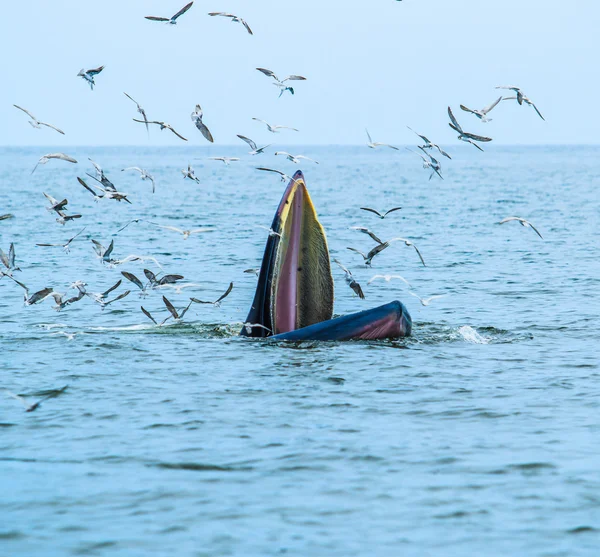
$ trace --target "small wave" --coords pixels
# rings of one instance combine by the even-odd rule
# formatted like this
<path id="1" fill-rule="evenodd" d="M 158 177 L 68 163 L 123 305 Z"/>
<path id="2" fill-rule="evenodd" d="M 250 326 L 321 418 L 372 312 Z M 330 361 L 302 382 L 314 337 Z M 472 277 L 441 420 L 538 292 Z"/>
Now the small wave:
<path id="1" fill-rule="evenodd" d="M 491 338 L 483 336 L 470 326 L 464 325 L 459 328 L 457 332 L 466 342 L 477 344 L 489 344 Z"/>

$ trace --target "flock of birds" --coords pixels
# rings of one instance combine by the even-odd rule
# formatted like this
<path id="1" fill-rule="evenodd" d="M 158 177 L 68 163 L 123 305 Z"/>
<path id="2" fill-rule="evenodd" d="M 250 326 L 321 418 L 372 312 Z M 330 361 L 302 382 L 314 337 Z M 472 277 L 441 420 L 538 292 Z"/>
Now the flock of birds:
<path id="1" fill-rule="evenodd" d="M 86 298 L 98 304 L 102 309 L 127 297 L 134 286 L 142 298 L 152 292 L 172 289 L 177 295 L 189 288 L 200 287 L 195 283 L 185 282 L 182 275 L 164 273 L 161 264 L 153 257 L 132 254 L 120 259 L 113 257 L 114 238 L 107 248 L 94 238 L 90 238 L 94 252 L 102 264 L 114 268 L 129 262 L 153 262 L 161 271 L 156 274 L 148 268 L 143 269 L 145 281 L 129 271 L 122 271 L 120 279 L 103 292 L 89 292 L 86 283 L 80 280 L 72 283 L 66 292 L 59 292 L 48 286 L 34 292 L 13 275 L 21 270 L 16 262 L 15 247 L 11 242 L 7 254 L 0 248 L 0 280 L 6 277 L 24 290 L 24 305 L 32 306 L 52 297 L 55 303 L 53 309 L 60 311 Z M 89 158 L 95 172 L 86 174 L 90 181 L 77 177 L 78 182 L 97 202 L 108 200 L 132 204 L 127 193 L 118 190 L 99 164 Z M 178 309 L 164 294 L 162 299 L 166 312 L 165 316 L 156 317 L 141 305 L 140 310 L 155 326 L 161 327 L 170 320 L 180 323 L 193 304 L 211 304 L 217 307 L 228 297 L 234 286 L 232 281 L 222 295 L 211 301 L 190 297 L 186 305 Z M 373 258 L 398 241 L 414 250 L 422 265 L 426 265 L 420 250 L 410 239 L 398 237 L 383 241 L 367 227 L 357 226 L 353 229 L 370 237 L 376 244 L 366 252 L 352 247 L 346 248 L 361 257 L 366 267 L 371 267 Z M 417 146 L 419 152 L 406 148 L 420 157 L 424 168 L 430 172 L 430 180 L 436 175 L 443 180 L 441 163 L 432 153 L 451 159 L 451 155 L 427 137 L 410 128 L 423 142 Z M 544 119 L 537 107 L 518 86 L 500 86 L 496 89 L 511 90 L 515 95 L 505 97 L 501 96 L 483 109 L 472 109 L 460 104 L 461 110 L 475 116 L 483 123 L 490 123 L 489 113 L 503 101 L 516 100 L 518 104 L 532 107 L 540 118 Z M 50 205 L 45 208 L 56 216 L 56 221 L 62 225 L 82 218 L 82 214 L 67 212 L 68 200 L 43 193 Z M 285 93 L 296 94 L 292 83 L 306 81 L 306 77 L 294 73 L 281 79 L 270 69 L 259 67 L 255 69 L 272 80 L 281 97 Z M 144 107 L 128 94 L 123 94 L 135 104 L 139 117 L 132 120 L 144 125 L 148 134 L 152 126 L 158 126 L 161 131 L 167 129 L 182 141 L 189 140 L 163 120 L 150 120 Z M 492 138 L 465 131 L 448 106 L 449 126 L 458 133 L 458 139 L 484 151 L 479 144 L 489 142 Z M 139 218 L 131 221 L 117 231 L 117 235 L 131 224 L 141 222 L 180 234 L 185 241 L 192 235 L 211 232 L 213 228 L 180 229 L 174 226 L 159 224 Z M 214 142 L 213 135 L 203 120 L 204 114 L 199 103 L 191 113 L 191 120 L 203 137 L 210 143 Z M 359 298 L 365 298 L 362 287 L 343 263 L 337 257 L 334 261 L 344 273 L 346 283 Z M 51 161 L 62 161 L 78 165 L 76 158 L 64 153 L 49 153 L 40 157 L 32 172 Z M 146 20 L 173 25 L 194 6 L 192 0 L 171 17 L 146 16 Z M 31 126 L 38 129 L 45 127 L 63 135 L 64 131 L 54 125 L 41 121 L 28 110 L 16 104 L 13 106 L 27 115 Z M 21 396 L 6 392 L 23 403 L 27 412 L 35 410 L 44 401 L 65 392 L 66 386 L 46 394 L 37 402 L 30 404 Z M 97 77 L 106 69 L 104 65 L 91 69 L 83 69 L 77 74 L 94 90 Z M 260 145 L 245 135 L 236 135 L 250 147 L 249 156 L 263 155 L 273 144 Z M 63 243 L 40 243 L 35 245 L 45 248 L 61 247 L 67 254 L 72 244 L 87 229 L 84 227 Z M 208 16 L 228 18 L 232 22 L 241 24 L 248 34 L 254 35 L 245 19 L 226 12 L 210 12 Z M 135 166 L 122 168 L 123 172 L 137 172 L 141 180 L 151 182 L 153 194 L 156 189 L 155 178 L 145 169 Z M 305 161 L 320 164 L 307 156 L 276 150 L 273 155 L 282 157 L 295 164 Z M 258 118 L 252 120 L 264 125 L 269 132 L 275 134 L 283 130 L 298 132 L 298 128 L 273 124 Z M 402 275 L 376 274 L 367 282 L 400 280 L 410 288 L 410 284 Z M 511 215 L 498 223 L 516 222 L 531 229 L 542 239 L 540 232 L 528 220 Z M 369 207 L 359 208 L 382 219 L 402 209 L 398 206 L 382 212 Z M 257 170 L 278 175 L 283 182 L 293 179 L 283 171 L 259 165 Z M 188 164 L 187 168 L 182 169 L 183 178 L 200 183 L 192 165 Z M 374 142 L 367 129 L 367 148 L 387 147 L 396 150 L 400 149 L 390 144 Z M 445 294 L 422 298 L 410 290 L 424 307 Z M 228 165 L 241 159 L 223 156 L 209 158 Z M 123 279 L 131 287 L 110 299 L 111 294 L 123 284 Z M 241 326 L 248 331 L 255 327 L 266 327 L 255 323 L 245 323 Z M 0 222 L 12 218 L 11 214 L 0 215 Z M 243 272 L 258 275 L 258 269 L 247 269 Z M 271 236 L 280 234 L 266 227 L 259 228 L 266 228 Z M 64 333 L 71 340 L 75 335 Z M 75 291 L 74 295 L 68 295 L 68 291 Z"/>

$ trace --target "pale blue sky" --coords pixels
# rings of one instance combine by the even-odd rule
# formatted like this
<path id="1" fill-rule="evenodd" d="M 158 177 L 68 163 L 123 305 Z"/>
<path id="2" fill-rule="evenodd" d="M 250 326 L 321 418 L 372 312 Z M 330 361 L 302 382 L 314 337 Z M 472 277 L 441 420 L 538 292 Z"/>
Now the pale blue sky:
<path id="1" fill-rule="evenodd" d="M 299 128 L 302 133 L 286 132 L 276 138 L 286 144 L 359 144 L 365 141 L 364 127 L 368 127 L 374 140 L 402 144 L 415 142 L 407 124 L 440 143 L 455 143 L 455 135 L 447 124 L 446 106 L 451 105 L 466 130 L 493 136 L 495 144 L 598 143 L 599 118 L 597 110 L 600 3 L 596 0 L 505 0 L 496 3 L 489 0 L 270 0 L 198 0 L 176 26 L 146 21 L 144 15 L 172 15 L 185 4 L 185 0 L 33 0 L 3 3 L 0 31 L 2 86 L 0 90 L 0 145 L 184 145 L 171 132 L 154 129 L 148 141 L 144 127 L 131 121 L 136 107 L 121 93 L 125 90 L 145 107 L 150 118 L 167 121 L 190 140 L 189 145 L 207 145 L 188 117 L 197 102 L 201 104 L 217 145 L 238 144 L 238 132 L 262 142 L 275 138 L 250 117 Z M 547 118 L 545 123 L 530 108 L 503 101 L 492 113 L 493 122 L 484 125 L 458 108 L 459 103 L 479 109 L 498 97 L 495 85 L 520 85 Z M 260 65 L 281 74 L 300 73 L 309 79 L 296 85 L 296 95 L 279 97 L 270 79 L 253 69 Z M 26 116 L 12 107 L 14 102 L 67 132 L 64 137 L 48 129 L 36 130 L 28 125 Z M 241 25 L 206 15 L 210 11 L 231 11 L 246 19 L 256 34 L 249 36 Z M 82 67 L 89 68 L 106 65 L 93 92 L 77 74 Z"/>

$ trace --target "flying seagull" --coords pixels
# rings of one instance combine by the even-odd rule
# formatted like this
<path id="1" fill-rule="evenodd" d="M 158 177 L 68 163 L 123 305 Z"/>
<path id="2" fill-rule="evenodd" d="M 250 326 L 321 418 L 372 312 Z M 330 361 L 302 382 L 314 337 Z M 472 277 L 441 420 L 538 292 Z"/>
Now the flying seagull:
<path id="1" fill-rule="evenodd" d="M 372 263 L 372 259 L 378 254 L 388 247 L 390 246 L 389 242 L 385 242 L 380 244 L 379 244 L 372 249 L 366 254 L 357 249 L 350 247 L 346 248 L 349 250 L 355 252 L 359 254 L 363 257 L 365 265 L 370 267 Z"/>
<path id="2" fill-rule="evenodd" d="M 168 226 L 162 225 L 148 221 L 150 225 L 151 224 L 158 227 L 176 232 L 182 234 L 184 240 L 188 239 L 190 235 L 206 232 L 214 231 L 214 228 L 206 228 L 189 229 L 185 230 L 172 226 Z"/>
<path id="3" fill-rule="evenodd" d="M 334 259 L 334 262 L 342 269 L 345 274 L 345 281 L 360 299 L 365 299 L 365 296 L 360 285 L 354 278 L 352 274 L 338 259 Z"/>
<path id="4" fill-rule="evenodd" d="M 122 169 L 122 171 L 126 171 L 133 170 L 139 172 L 141 180 L 150 180 L 152 183 L 152 193 L 155 193 L 155 182 L 154 177 L 145 170 L 138 167 L 130 167 Z"/>
<path id="5" fill-rule="evenodd" d="M 185 179 L 187 178 L 192 180 L 200 184 L 200 180 L 195 176 L 194 170 L 191 165 L 192 164 L 188 164 L 188 167 L 186 171 L 186 169 L 182 169 L 181 171 Z"/>
<path id="6" fill-rule="evenodd" d="M 383 244 L 384 242 L 377 237 L 374 233 L 367 228 L 366 227 L 354 226 L 356 227 L 351 227 L 351 229 L 356 230 L 365 234 L 369 236 L 376 242 L 379 244 Z"/>
<path id="7" fill-rule="evenodd" d="M 94 77 L 103 71 L 105 66 L 101 66 L 94 69 L 87 70 L 81 69 L 77 76 L 81 77 L 89 83 L 91 90 L 93 90 L 95 84 Z"/>
<path id="8" fill-rule="evenodd" d="M 469 108 L 461 104 L 460 107 L 462 110 L 473 114 L 479 118 L 482 122 L 487 123 L 493 119 L 487 117 L 487 114 L 494 108 L 495 108 L 502 99 L 502 96 L 489 105 L 479 110 L 475 109 L 475 110 Z"/>
<path id="9" fill-rule="evenodd" d="M 378 211 L 374 209 L 366 207 L 362 207 L 359 209 L 366 211 L 376 214 L 380 219 L 384 219 L 388 214 L 403 209 L 400 207 L 395 207 L 383 213 L 381 213 Z"/>
<path id="10" fill-rule="evenodd" d="M 451 159 L 451 156 L 447 153 L 438 145 L 432 142 L 425 136 L 418 133 L 414 130 L 407 125 L 407 128 L 412 131 L 426 143 L 420 147 L 423 149 L 429 149 L 436 148 L 442 155 L 447 157 L 447 158 Z"/>
<path id="11" fill-rule="evenodd" d="M 190 2 L 170 18 L 161 17 L 153 16 L 145 16 L 145 18 L 152 21 L 165 22 L 173 25 L 177 23 L 177 19 L 191 8 L 194 2 Z"/>
<path id="12" fill-rule="evenodd" d="M 393 242 L 400 241 L 404 242 L 405 245 L 410 247 L 411 246 L 414 248 L 420 259 L 424 267 L 426 265 L 422 256 L 418 248 L 417 247 L 411 240 L 399 237 L 391 239 L 386 242 L 388 244 Z"/>
<path id="13" fill-rule="evenodd" d="M 36 292 L 30 296 L 28 287 L 19 281 L 15 279 L 12 276 L 6 275 L 10 278 L 25 290 L 24 297 L 24 302 L 26 306 L 34 305 L 42 301 L 48 297 L 54 291 L 50 286 Z"/>
<path id="14" fill-rule="evenodd" d="M 286 181 L 292 180 L 293 178 L 286 174 L 278 170 L 262 167 L 256 167 L 257 170 L 275 173 L 279 175 L 280 175 L 281 181 L 285 182 Z"/>
<path id="15" fill-rule="evenodd" d="M 431 169 L 432 171 L 430 175 L 429 180 L 436 174 L 442 179 L 444 179 L 440 172 L 441 168 L 441 164 L 425 150 L 420 147 L 418 147 L 422 149 L 426 156 L 416 152 L 409 148 L 405 148 L 409 151 L 421 157 L 423 161 L 423 169 Z"/>
<path id="16" fill-rule="evenodd" d="M 72 157 L 63 153 L 51 153 L 45 155 L 41 157 L 33 169 L 31 173 L 32 175 L 40 164 L 46 164 L 49 160 L 54 159 L 63 160 L 72 163 L 77 163 L 78 161 Z"/>
<path id="17" fill-rule="evenodd" d="M 103 187 L 116 193 L 117 189 L 112 182 L 108 179 L 100 165 L 90 158 L 88 159 L 94 167 L 96 171 L 96 175 L 95 177 L 88 174 L 88 176 L 92 178 L 101 183 Z"/>
<path id="18" fill-rule="evenodd" d="M 43 122 L 39 120 L 32 114 L 27 110 L 15 104 L 13 106 L 27 114 L 31 119 L 29 122 L 32 127 L 39 129 L 43 126 L 53 129 L 59 133 L 64 135 L 64 132 L 58 128 L 52 125 Z"/>
<path id="19" fill-rule="evenodd" d="M 0 251 L 0 260 L 5 267 L 6 267 L 7 271 L 0 271 L 0 276 L 6 275 L 12 278 L 12 272 L 17 271 L 22 271 L 19 267 L 15 265 L 15 252 L 14 243 L 10 243 L 8 255 L 5 254 L 1 248 Z"/>
<path id="20" fill-rule="evenodd" d="M 0 221 L 5 220 L 11 219 L 14 218 L 14 215 L 9 213 L 7 214 L 0 215 Z"/>
<path id="21" fill-rule="evenodd" d="M 272 228 L 261 225 L 256 225 L 257 228 L 260 228 L 268 231 L 269 235 L 269 237 L 277 237 L 281 238 L 281 233 L 279 233 L 273 230 Z"/>
<path id="22" fill-rule="evenodd" d="M 27 402 L 26 398 L 22 396 L 5 389 L 4 390 L 8 395 L 17 400 L 25 407 L 25 412 L 32 412 L 39 408 L 42 403 L 52 398 L 56 397 L 62 393 L 67 389 L 68 385 L 66 385 L 59 390 L 54 390 L 39 400 L 31 404 Z"/>
<path id="23" fill-rule="evenodd" d="M 67 306 L 80 300 L 85 296 L 85 289 L 82 283 L 76 283 L 79 292 L 76 296 L 66 299 L 65 298 L 66 294 L 62 294 L 54 291 L 50 294 L 55 299 L 56 305 L 52 307 L 57 311 L 59 311 L 63 309 Z"/>
<path id="24" fill-rule="evenodd" d="M 43 194 L 48 200 L 51 204 L 51 206 L 45 208 L 49 211 L 53 211 L 59 212 L 67 206 L 69 200 L 65 199 L 59 201 L 48 194 L 42 191 Z"/>
<path id="25" fill-rule="evenodd" d="M 93 246 L 94 250 L 103 263 L 109 263 L 112 261 L 110 257 L 114 248 L 114 240 L 112 240 L 107 249 L 101 244 L 95 240 L 91 239 Z"/>
<path id="26" fill-rule="evenodd" d="M 175 274 L 169 274 L 162 277 L 158 278 L 156 276 L 152 271 L 148 269 L 143 269 L 144 273 L 149 281 L 152 288 L 155 288 L 167 285 L 171 285 L 175 283 L 180 280 L 184 279 L 184 276 Z"/>
<path id="27" fill-rule="evenodd" d="M 69 253 L 70 249 L 70 244 L 87 228 L 85 227 L 81 230 L 75 235 L 69 239 L 66 243 L 62 244 L 54 244 L 40 243 L 36 244 L 36 246 L 45 247 L 62 247 L 65 252 L 65 253 Z"/>
<path id="28" fill-rule="evenodd" d="M 147 310 L 142 306 L 140 306 L 141 311 L 156 325 L 160 327 L 161 326 L 168 320 L 172 318 L 172 315 L 170 315 L 163 320 L 160 324 L 156 321 L 149 311 Z"/>
<path id="29" fill-rule="evenodd" d="M 257 144 L 251 139 L 242 135 L 237 134 L 239 135 L 236 136 L 248 144 L 252 150 L 248 153 L 252 155 L 262 154 L 266 148 L 268 148 L 271 144 L 258 148 Z"/>
<path id="30" fill-rule="evenodd" d="M 188 305 L 183 309 L 178 312 L 171 302 L 163 295 L 163 302 L 174 319 L 174 320 L 178 321 L 182 319 L 190 307 L 192 303 L 193 303 L 191 299 Z"/>
<path id="31" fill-rule="evenodd" d="M 409 286 L 410 286 L 410 284 L 405 278 L 400 275 L 392 275 L 388 274 L 386 275 L 378 274 L 371 277 L 367 284 L 369 285 L 373 282 L 379 279 L 382 279 L 389 283 L 392 279 L 398 279 L 400 280 Z"/>
<path id="32" fill-rule="evenodd" d="M 495 89 L 506 89 L 514 91 L 516 93 L 516 97 L 505 97 L 501 100 L 512 100 L 516 99 L 520 106 L 524 102 L 528 105 L 533 107 L 542 120 L 546 120 L 545 119 L 540 112 L 536 106 L 523 92 L 519 87 L 513 86 L 499 86 Z"/>
<path id="33" fill-rule="evenodd" d="M 264 68 L 255 68 L 260 72 L 269 77 L 271 77 L 275 80 L 274 85 L 280 88 L 280 93 L 279 98 L 285 91 L 289 91 L 293 96 L 294 92 L 293 87 L 286 85 L 286 81 L 301 81 L 306 80 L 306 77 L 299 75 L 294 74 L 287 76 L 282 80 L 279 79 L 275 73 L 268 69 Z"/>
<path id="34" fill-rule="evenodd" d="M 89 186 L 87 184 L 82 178 L 78 177 L 77 178 L 77 179 L 82 186 L 89 192 L 94 196 L 94 201 L 97 202 L 105 196 L 102 195 L 97 195 L 95 191 Z"/>
<path id="35" fill-rule="evenodd" d="M 220 302 L 224 299 L 229 295 L 233 288 L 234 284 L 235 283 L 231 282 L 225 293 L 220 296 L 216 301 L 203 301 L 195 298 L 191 298 L 191 299 L 194 303 L 207 304 L 211 304 L 217 307 L 221 306 L 220 305 Z"/>
<path id="36" fill-rule="evenodd" d="M 484 150 L 474 141 L 484 142 L 488 142 L 493 140 L 490 138 L 481 136 L 465 132 L 463 130 L 458 122 L 455 117 L 450 107 L 448 107 L 448 114 L 450 118 L 451 122 L 449 124 L 450 127 L 459 133 L 458 139 L 465 142 L 469 143 L 473 145 L 481 151 Z"/>
<path id="37" fill-rule="evenodd" d="M 242 329 L 246 334 L 250 336 L 252 334 L 252 330 L 255 328 L 261 328 L 266 330 L 267 331 L 272 333 L 272 330 L 265 326 L 261 324 L 255 323 L 251 323 L 247 322 L 242 324 Z"/>
<path id="38" fill-rule="evenodd" d="M 225 165 L 229 165 L 231 161 L 232 162 L 238 161 L 241 159 L 234 157 L 209 157 L 209 160 L 213 160 L 222 161 Z"/>
<path id="39" fill-rule="evenodd" d="M 427 306 L 435 299 L 437 299 L 446 296 L 446 294 L 439 295 L 435 295 L 428 298 L 422 298 L 413 292 L 409 292 L 410 294 L 419 299 L 419 300 L 423 306 Z"/>
<path id="40" fill-rule="evenodd" d="M 222 12 L 212 12 L 207 15 L 212 16 L 220 16 L 230 18 L 232 22 L 237 22 L 242 24 L 250 35 L 254 34 L 245 20 L 233 14 Z"/>
<path id="41" fill-rule="evenodd" d="M 107 298 L 109 294 L 120 286 L 123 280 L 117 280 L 119 281 L 105 291 L 101 293 L 92 293 L 86 292 L 86 295 L 91 298 L 102 306 L 105 305 Z"/>
<path id="42" fill-rule="evenodd" d="M 542 240 L 543 238 L 539 231 L 535 228 L 533 224 L 525 219 L 524 219 L 520 217 L 512 216 L 503 219 L 497 224 L 503 224 L 507 222 L 515 221 L 519 222 L 522 226 L 526 227 L 530 227 Z"/>
<path id="43" fill-rule="evenodd" d="M 133 121 L 140 123 L 151 124 L 155 124 L 160 126 L 160 130 L 168 129 L 181 139 L 185 141 L 189 141 L 186 138 L 181 135 L 169 124 L 164 122 L 158 121 L 147 121 L 136 119 L 134 117 Z"/>
<path id="44" fill-rule="evenodd" d="M 138 102 L 134 100 L 131 96 L 124 92 L 125 97 L 126 96 L 137 105 L 137 110 L 142 116 L 148 133 L 149 133 L 149 129 L 147 116 L 145 111 Z"/>
<path id="45" fill-rule="evenodd" d="M 265 121 L 257 118 L 251 118 L 256 121 L 260 122 L 266 125 L 269 131 L 273 133 L 279 133 L 279 131 L 277 130 L 283 129 L 287 129 L 292 130 L 298 132 L 299 130 L 295 128 L 281 125 L 271 125 Z"/>
<path id="46" fill-rule="evenodd" d="M 213 136 L 207 127 L 202 121 L 203 113 L 201 107 L 198 103 L 195 108 L 194 112 L 191 113 L 191 118 L 194 123 L 198 129 L 207 140 L 212 143 L 214 142 Z"/>
<path id="47" fill-rule="evenodd" d="M 127 280 L 131 282 L 139 288 L 140 292 L 140 296 L 142 296 L 146 295 L 146 286 L 148 285 L 144 285 L 134 274 L 124 271 L 120 272 Z"/>
<path id="48" fill-rule="evenodd" d="M 371 137 L 367 129 L 365 129 L 368 139 L 367 146 L 370 148 L 374 149 L 379 146 L 385 146 L 395 150 L 398 150 L 398 148 L 394 146 L 388 144 L 377 142 L 373 142 Z"/>
<path id="49" fill-rule="evenodd" d="M 317 161 L 305 156 L 301 155 L 293 155 L 287 152 L 283 151 L 276 151 L 275 154 L 276 156 L 281 155 L 286 157 L 286 159 L 295 164 L 299 164 L 301 159 L 303 160 L 307 160 L 315 163 L 315 164 L 319 164 Z"/>

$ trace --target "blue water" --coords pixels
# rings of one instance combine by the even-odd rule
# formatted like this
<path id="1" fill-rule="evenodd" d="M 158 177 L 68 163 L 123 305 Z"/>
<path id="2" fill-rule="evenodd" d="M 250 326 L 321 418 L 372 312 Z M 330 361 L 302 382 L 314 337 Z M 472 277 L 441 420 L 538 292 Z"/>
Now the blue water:
<path id="1" fill-rule="evenodd" d="M 486 148 L 485 154 L 463 145 L 452 149 L 453 161 L 443 161 L 445 180 L 430 180 L 413 153 L 338 147 L 295 149 L 321 163 L 303 165 L 309 190 L 326 231 L 332 256 L 341 258 L 365 289 L 366 301 L 355 297 L 335 267 L 337 315 L 401 299 L 414 317 L 413 338 L 395 341 L 276 345 L 236 337 L 250 305 L 257 279 L 243 270 L 259 266 L 269 225 L 285 184 L 252 168 L 268 164 L 292 174 L 296 166 L 271 155 L 248 157 L 243 148 L 60 148 L 80 161 L 77 166 L 54 160 L 29 175 L 38 158 L 55 147 L 0 150 L 0 214 L 13 213 L 14 219 L 0 221 L 0 246 L 5 252 L 13 241 L 21 271 L 14 274 L 33 291 L 49 286 L 63 293 L 74 280 L 84 280 L 92 293 L 109 288 L 125 269 L 143 278 L 142 268 L 160 271 L 152 261 L 113 268 L 101 264 L 92 249 L 91 237 L 106 245 L 115 239 L 114 258 L 135 254 L 155 257 L 165 270 L 202 286 L 181 292 L 155 291 L 141 299 L 134 285 L 124 283 L 114 294 L 132 289 L 130 296 L 102 310 L 89 297 L 57 313 L 50 298 L 38 306 L 23 307 L 21 288 L 6 277 L 0 280 L 2 387 L 33 397 L 68 384 L 68 389 L 30 414 L 8 395 L 0 398 L 0 555 L 12 556 L 97 555 L 101 556 L 434 555 L 597 555 L 600 529 L 600 383 L 598 349 L 600 338 L 600 148 Z M 100 163 L 119 189 L 128 193 L 133 205 L 106 200 L 97 204 L 75 179 L 91 169 L 87 156 Z M 163 293 L 180 309 L 190 296 L 215 300 L 233 280 L 235 289 L 220 307 L 194 305 L 181 323 L 156 327 L 140 312 L 140 305 L 164 319 Z M 428 267 L 422 267 L 413 249 L 397 243 L 375 258 L 370 270 L 346 246 L 370 249 L 373 241 L 349 227 L 365 224 L 382 237 L 411 237 L 422 252 Z M 42 191 L 69 200 L 69 210 L 84 216 L 62 228 L 46 210 Z M 187 228 L 212 225 L 216 231 L 187 238 L 140 221 L 116 234 L 117 229 L 136 218 Z M 424 308 L 401 281 L 366 284 L 375 273 L 400 273 L 422 297 L 446 293 Z M 147 169 L 156 176 L 156 193 L 135 174 L 119 171 L 133 164 Z M 545 239 L 515 223 L 495 224 L 511 214 L 531 219 Z M 365 205 L 382 209 L 400 205 L 404 208 L 383 221 L 358 209 Z M 63 242 L 86 225 L 67 255 L 60 248 L 36 248 L 35 243 Z M 201 185 L 181 178 L 188 161 L 195 165 Z M 216 155 L 243 156 L 229 167 L 206 159 Z"/>

